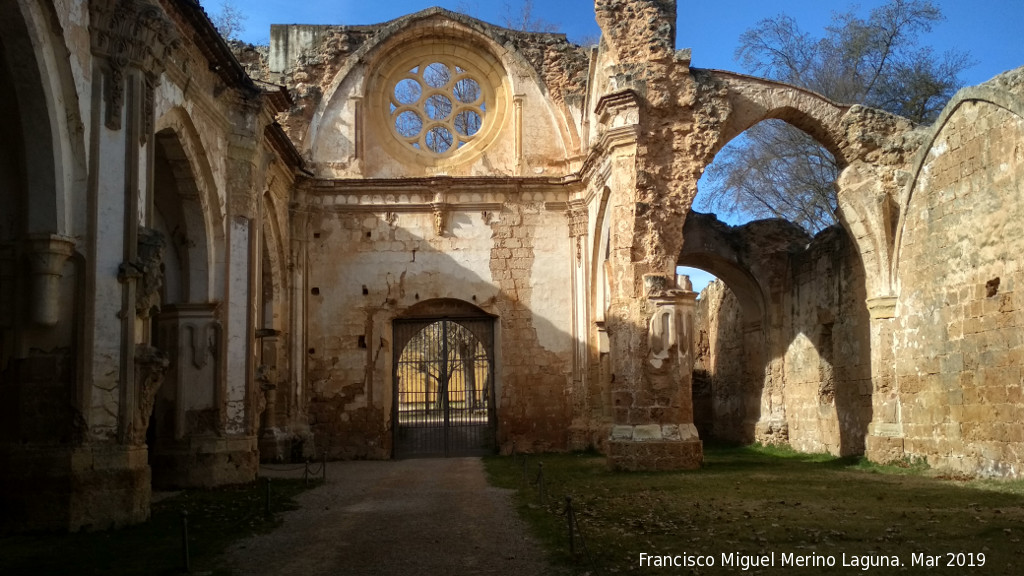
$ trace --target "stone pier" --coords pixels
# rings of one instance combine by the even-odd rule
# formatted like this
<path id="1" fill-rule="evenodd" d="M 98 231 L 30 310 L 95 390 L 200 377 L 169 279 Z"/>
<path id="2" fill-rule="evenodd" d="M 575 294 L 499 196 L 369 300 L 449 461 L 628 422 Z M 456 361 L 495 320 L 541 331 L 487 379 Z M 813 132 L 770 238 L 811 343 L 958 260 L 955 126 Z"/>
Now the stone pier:
<path id="1" fill-rule="evenodd" d="M 626 384 L 614 393 L 621 400 L 628 401 L 628 410 L 616 410 L 615 421 L 607 447 L 608 463 L 615 470 L 666 470 L 699 468 L 703 460 L 702 443 L 693 422 L 692 382 L 694 317 L 697 294 L 692 291 L 689 278 L 649 274 L 644 276 L 644 289 L 653 311 L 648 323 L 647 337 L 648 353 L 644 367 L 642 381 Z"/>

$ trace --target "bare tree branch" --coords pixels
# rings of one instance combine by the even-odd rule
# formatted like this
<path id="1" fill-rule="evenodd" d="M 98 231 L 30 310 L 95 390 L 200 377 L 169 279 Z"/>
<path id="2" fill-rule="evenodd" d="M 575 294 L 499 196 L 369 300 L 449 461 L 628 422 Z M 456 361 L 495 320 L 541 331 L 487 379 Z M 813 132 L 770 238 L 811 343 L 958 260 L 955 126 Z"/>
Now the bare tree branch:
<path id="1" fill-rule="evenodd" d="M 554 33 L 560 31 L 557 24 L 547 21 L 535 15 L 533 0 L 518 0 L 518 8 L 513 7 L 513 3 L 508 0 L 503 3 L 503 23 L 505 27 L 515 30 L 530 32 L 541 32 Z"/>
<path id="2" fill-rule="evenodd" d="M 227 40 L 236 40 L 244 28 L 244 23 L 249 17 L 231 0 L 222 0 L 219 11 L 210 16 L 212 22 L 223 38 Z"/>
<path id="3" fill-rule="evenodd" d="M 938 55 L 928 47 L 918 46 L 919 37 L 944 17 L 932 0 L 893 0 L 873 10 L 865 20 L 851 12 L 836 14 L 820 39 L 801 31 L 794 18 L 784 15 L 762 21 L 742 34 L 735 58 L 749 72 L 814 90 L 838 102 L 864 104 L 898 114 L 918 123 L 932 122 L 961 84 L 959 74 L 973 64 L 967 53 L 949 52 Z M 838 209 L 834 183 L 838 173 L 834 158 L 808 135 L 778 120 L 758 123 L 719 154 L 706 177 L 698 208 L 751 216 L 785 218 L 814 233 L 836 222 Z"/>

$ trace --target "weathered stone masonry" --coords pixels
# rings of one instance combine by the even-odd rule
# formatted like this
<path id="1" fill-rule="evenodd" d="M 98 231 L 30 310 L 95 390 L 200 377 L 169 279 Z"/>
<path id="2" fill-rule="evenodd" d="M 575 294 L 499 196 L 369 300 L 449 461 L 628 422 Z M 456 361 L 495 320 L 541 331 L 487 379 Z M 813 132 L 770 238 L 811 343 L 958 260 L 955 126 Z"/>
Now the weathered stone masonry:
<path id="1" fill-rule="evenodd" d="M 1024 163 L 1024 71 L 1012 71 L 956 95 L 933 126 L 921 127 L 880 111 L 837 103 L 805 90 L 735 73 L 691 68 L 689 51 L 675 48 L 676 1 L 598 0 L 594 12 L 604 36 L 596 47 L 574 46 L 562 35 L 515 32 L 436 8 L 371 26 L 274 26 L 269 49 L 226 44 L 198 5 L 186 0 L 0 0 L 0 359 L 0 519 L 16 529 L 107 527 L 145 520 L 152 487 L 207 486 L 252 480 L 260 458 L 392 458 L 396 436 L 396 326 L 413 318 L 473 318 L 495 326 L 484 379 L 493 389 L 493 449 L 509 452 L 597 448 L 619 469 L 674 469 L 700 466 L 703 438 L 789 443 L 800 450 L 865 455 L 875 460 L 920 459 L 958 473 L 1019 478 L 1024 461 L 1019 284 Z M 839 163 L 840 225 L 811 239 L 787 222 L 757 222 L 733 229 L 691 210 L 701 172 L 730 140 L 764 119 L 785 120 L 820 141 Z M 699 299 L 674 271 L 679 264 L 703 267 L 723 280 Z"/>

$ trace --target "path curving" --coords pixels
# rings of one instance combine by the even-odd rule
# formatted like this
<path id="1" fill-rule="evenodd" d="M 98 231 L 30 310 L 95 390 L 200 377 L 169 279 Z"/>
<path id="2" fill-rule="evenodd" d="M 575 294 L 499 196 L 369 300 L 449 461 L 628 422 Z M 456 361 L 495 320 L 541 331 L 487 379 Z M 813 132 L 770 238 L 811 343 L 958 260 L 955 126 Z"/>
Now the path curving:
<path id="1" fill-rule="evenodd" d="M 437 575 L 540 576 L 557 573 L 547 565 L 541 548 L 526 535 L 526 529 L 511 505 L 511 492 L 488 486 L 481 460 L 474 458 L 422 460 L 337 462 L 327 464 L 327 483 L 297 496 L 300 509 L 282 513 L 283 524 L 272 532 L 238 542 L 227 551 L 225 559 L 235 574 L 247 576 L 382 576 Z M 265 475 L 273 477 L 275 472 L 264 470 Z"/>

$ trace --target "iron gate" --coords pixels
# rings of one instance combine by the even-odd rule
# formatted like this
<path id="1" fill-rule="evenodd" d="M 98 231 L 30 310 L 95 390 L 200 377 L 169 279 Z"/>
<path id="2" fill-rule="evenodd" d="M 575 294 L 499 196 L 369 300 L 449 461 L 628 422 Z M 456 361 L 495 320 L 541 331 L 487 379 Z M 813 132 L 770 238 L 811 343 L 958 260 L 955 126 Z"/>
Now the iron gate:
<path id="1" fill-rule="evenodd" d="M 472 319 L 430 319 L 398 320 L 394 321 L 394 397 L 393 420 L 395 458 L 487 455 L 495 452 L 494 370 L 493 365 L 494 320 L 490 319 Z"/>

